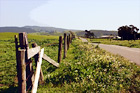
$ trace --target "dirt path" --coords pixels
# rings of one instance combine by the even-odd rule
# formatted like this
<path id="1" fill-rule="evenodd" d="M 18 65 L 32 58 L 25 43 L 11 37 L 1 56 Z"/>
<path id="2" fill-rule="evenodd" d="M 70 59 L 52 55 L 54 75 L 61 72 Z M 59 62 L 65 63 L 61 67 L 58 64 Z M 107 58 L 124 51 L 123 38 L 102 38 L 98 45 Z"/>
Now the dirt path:
<path id="1" fill-rule="evenodd" d="M 100 44 L 99 43 L 99 47 L 109 52 L 114 54 L 118 54 L 126 58 L 132 62 L 134 62 L 138 65 L 140 65 L 140 48 L 131 48 L 122 46 L 112 45 Z M 86 39 L 82 38 L 80 39 L 84 42 L 88 42 Z M 93 44 L 98 45 L 98 44 L 94 43 L 90 43 Z"/>

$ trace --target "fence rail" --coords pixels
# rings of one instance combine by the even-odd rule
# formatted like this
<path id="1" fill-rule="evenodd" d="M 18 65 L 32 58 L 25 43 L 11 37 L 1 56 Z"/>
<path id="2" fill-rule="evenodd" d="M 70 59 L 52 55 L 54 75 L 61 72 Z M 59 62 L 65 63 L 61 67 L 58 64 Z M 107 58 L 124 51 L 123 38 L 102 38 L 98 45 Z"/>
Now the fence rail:
<path id="1" fill-rule="evenodd" d="M 59 63 L 61 62 L 62 58 L 62 44 L 63 40 L 61 35 L 59 38 L 59 42 L 58 57 L 58 63 L 56 62 L 45 54 L 44 53 L 44 47 L 43 49 L 35 43 L 32 44 L 32 48 L 29 48 L 27 35 L 24 31 L 23 33 L 19 33 L 19 41 L 18 43 L 18 38 L 16 34 L 15 39 L 16 56 L 17 68 L 18 84 L 18 92 L 21 93 L 25 93 L 30 90 L 31 90 L 31 93 L 35 93 L 37 92 L 38 82 L 44 82 L 44 80 L 43 73 L 41 68 L 42 60 L 43 59 L 55 66 L 58 67 L 59 67 Z M 67 51 L 69 48 L 71 42 L 74 37 L 74 36 L 71 32 L 68 36 L 65 32 L 64 35 L 64 58 L 66 58 Z M 33 61 L 31 60 L 32 56 L 35 60 L 36 66 L 36 70 L 34 74 L 32 63 Z"/>

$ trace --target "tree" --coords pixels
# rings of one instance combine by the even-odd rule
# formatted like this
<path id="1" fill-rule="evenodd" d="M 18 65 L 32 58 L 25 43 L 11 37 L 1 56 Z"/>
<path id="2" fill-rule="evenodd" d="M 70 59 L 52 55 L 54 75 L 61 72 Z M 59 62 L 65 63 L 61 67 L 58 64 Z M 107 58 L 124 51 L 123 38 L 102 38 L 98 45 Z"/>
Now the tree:
<path id="1" fill-rule="evenodd" d="M 118 28 L 118 34 L 122 39 L 123 40 L 133 40 L 131 39 L 136 40 L 137 33 L 139 29 L 136 27 L 132 25 L 127 26 L 126 24 L 126 26 L 122 26 Z"/>
<path id="2" fill-rule="evenodd" d="M 136 37 L 136 38 L 140 39 L 140 33 L 138 33 Z"/>
<path id="3" fill-rule="evenodd" d="M 85 37 L 88 38 L 94 38 L 94 33 L 87 30 L 85 30 Z"/>

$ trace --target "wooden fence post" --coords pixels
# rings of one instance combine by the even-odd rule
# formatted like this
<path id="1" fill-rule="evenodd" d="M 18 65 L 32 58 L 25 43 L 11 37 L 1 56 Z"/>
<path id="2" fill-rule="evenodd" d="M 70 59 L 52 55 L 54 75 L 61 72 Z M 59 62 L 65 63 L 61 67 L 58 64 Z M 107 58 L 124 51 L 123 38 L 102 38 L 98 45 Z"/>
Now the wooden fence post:
<path id="1" fill-rule="evenodd" d="M 67 37 L 67 51 L 69 48 L 69 34 Z"/>
<path id="2" fill-rule="evenodd" d="M 59 43 L 58 56 L 58 63 L 60 63 L 62 58 L 62 36 L 59 36 Z"/>
<path id="3" fill-rule="evenodd" d="M 42 84 L 44 83 L 44 76 L 41 68 L 40 71 L 39 83 Z M 36 65 L 37 67 L 37 63 L 39 60 L 40 53 L 39 53 L 34 56 L 34 57 Z M 32 46 L 34 48 L 38 46 L 36 43 L 33 43 Z"/>
<path id="4" fill-rule="evenodd" d="M 70 37 L 69 36 L 70 40 L 70 43 L 72 43 L 72 38 L 71 37 L 72 37 L 70 32 Z"/>
<path id="5" fill-rule="evenodd" d="M 71 42 L 72 44 L 73 37 L 72 33 L 71 36 Z"/>
<path id="6" fill-rule="evenodd" d="M 29 47 L 27 37 L 27 35 L 24 31 L 23 33 L 19 33 L 19 40 L 21 49 L 26 49 L 25 54 L 25 62 L 28 63 L 29 63 L 26 67 L 26 72 L 27 84 L 27 88 L 28 90 L 32 88 L 32 84 L 34 80 L 32 79 L 35 79 L 31 77 L 33 77 L 33 70 L 32 63 L 31 59 L 28 59 L 28 53 Z"/>
<path id="7" fill-rule="evenodd" d="M 17 77 L 19 77 L 19 76 L 18 73 L 19 75 L 19 70 L 17 69 L 19 69 L 18 65 L 19 67 L 18 60 L 18 42 L 17 35 L 15 35 L 15 42 L 16 54 L 16 60 L 17 66 L 16 64 L 17 73 Z"/>
<path id="8" fill-rule="evenodd" d="M 70 38 L 70 33 L 69 36 L 69 45 L 71 43 Z"/>
<path id="9" fill-rule="evenodd" d="M 25 49 L 22 49 L 18 51 L 18 61 L 17 59 L 18 63 L 18 86 L 19 90 L 18 88 L 18 93 L 26 93 L 26 70 L 25 57 Z"/>
<path id="10" fill-rule="evenodd" d="M 65 59 L 67 55 L 66 56 L 67 52 L 67 35 L 68 34 L 64 33 L 64 59 Z"/>

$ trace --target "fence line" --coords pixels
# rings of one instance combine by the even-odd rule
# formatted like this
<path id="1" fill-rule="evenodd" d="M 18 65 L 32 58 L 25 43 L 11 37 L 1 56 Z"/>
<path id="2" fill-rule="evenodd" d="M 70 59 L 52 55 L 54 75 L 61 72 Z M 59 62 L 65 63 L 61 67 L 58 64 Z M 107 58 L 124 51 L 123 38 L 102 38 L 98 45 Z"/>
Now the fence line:
<path id="1" fill-rule="evenodd" d="M 64 33 L 64 60 L 66 58 L 67 54 L 67 35 L 68 34 Z"/>
<path id="2" fill-rule="evenodd" d="M 39 81 L 42 85 L 44 82 L 44 78 L 43 73 L 41 68 L 40 70 L 40 76 Z M 40 60 L 38 59 L 40 55 L 39 51 L 34 57 L 36 66 L 37 68 L 37 62 Z M 33 43 L 32 46 L 34 48 L 39 46 L 35 43 Z"/>
<path id="3" fill-rule="evenodd" d="M 62 40 L 63 42 L 62 37 L 61 35 L 59 38 L 59 43 L 58 56 L 58 63 L 60 63 L 62 59 Z"/>
<path id="4" fill-rule="evenodd" d="M 42 62 L 42 58 L 47 61 L 53 65 L 57 67 L 59 67 L 59 63 L 61 62 L 62 56 L 62 44 L 63 40 L 61 35 L 59 38 L 59 42 L 58 59 L 58 63 L 56 62 L 45 54 L 44 53 L 44 49 L 42 49 L 35 43 L 32 44 L 32 48 L 29 48 L 27 35 L 24 31 L 23 33 L 19 33 L 19 45 L 18 43 L 18 39 L 16 34 L 15 39 L 16 56 L 17 68 L 18 84 L 18 92 L 21 93 L 25 93 L 30 90 L 31 90 L 32 93 L 36 93 L 37 92 L 38 82 L 44 83 L 44 78 L 43 73 L 41 67 Z M 72 40 L 74 36 L 71 32 L 68 36 L 65 32 L 64 34 L 64 58 L 66 58 L 66 54 L 68 49 L 69 49 L 70 43 L 72 43 Z M 36 66 L 36 70 L 34 74 L 32 63 L 33 61 L 31 60 L 32 56 L 35 60 Z"/>
<path id="5" fill-rule="evenodd" d="M 42 49 L 41 50 L 39 58 L 39 62 L 38 60 L 36 70 L 35 79 L 33 83 L 32 91 L 30 92 L 34 93 L 38 92 L 37 91 L 38 84 L 40 72 L 41 69 L 42 59 L 44 52 L 44 48 Z"/>

